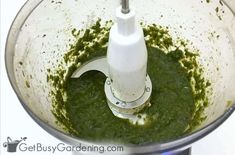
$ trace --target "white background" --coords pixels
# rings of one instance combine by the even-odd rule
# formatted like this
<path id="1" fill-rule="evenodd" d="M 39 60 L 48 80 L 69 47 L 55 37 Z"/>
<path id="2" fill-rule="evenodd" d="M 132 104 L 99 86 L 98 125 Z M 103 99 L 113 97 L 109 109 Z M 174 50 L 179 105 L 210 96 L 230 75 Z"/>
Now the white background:
<path id="1" fill-rule="evenodd" d="M 13 139 L 20 139 L 20 137 L 28 137 L 27 141 L 26 139 L 27 144 L 43 143 L 45 145 L 56 145 L 61 142 L 49 134 L 45 131 L 32 120 L 23 108 L 19 102 L 11 87 L 7 77 L 5 69 L 4 60 L 5 44 L 8 31 L 13 20 L 18 11 L 26 0 L 2 0 L 1 3 L 1 39 L 1 97 L 0 95 L 1 103 L 1 143 L 0 145 L 1 155 L 10 154 L 6 152 L 6 148 L 3 148 L 3 142 L 6 142 L 6 138 L 9 136 Z M 207 136 L 201 140 L 193 144 L 192 155 L 235 155 L 235 112 L 223 125 Z M 24 153 L 17 152 L 16 154 L 36 154 L 31 152 Z M 68 152 L 64 152 L 63 155 L 72 154 Z M 53 153 L 44 153 L 50 155 Z M 37 154 L 43 154 L 41 153 L 36 153 Z M 55 154 L 59 154 L 58 152 Z"/>

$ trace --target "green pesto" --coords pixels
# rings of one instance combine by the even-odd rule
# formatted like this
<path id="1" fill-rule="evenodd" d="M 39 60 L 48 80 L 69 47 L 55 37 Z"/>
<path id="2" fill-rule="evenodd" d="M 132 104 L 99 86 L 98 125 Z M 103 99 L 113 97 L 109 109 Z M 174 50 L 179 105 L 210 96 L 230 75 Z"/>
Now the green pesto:
<path id="1" fill-rule="evenodd" d="M 179 57 L 177 53 L 182 51 L 175 51 L 167 54 L 156 48 L 149 47 L 148 50 L 149 57 L 148 62 L 148 73 L 151 78 L 153 86 L 153 89 L 151 101 L 151 107 L 145 109 L 141 112 L 148 114 L 148 120 L 147 124 L 143 126 L 133 125 L 127 120 L 120 119 L 114 116 L 110 110 L 106 102 L 106 98 L 104 92 L 104 84 L 106 77 L 101 73 L 93 71 L 86 73 L 82 77 L 68 80 L 68 84 L 65 90 L 67 93 L 66 110 L 72 126 L 79 134 L 73 133 L 77 136 L 84 139 L 102 141 L 112 140 L 112 141 L 135 144 L 161 141 L 178 137 L 185 133 L 192 119 L 192 115 L 195 108 L 192 90 L 186 73 L 177 60 Z"/>
<path id="2" fill-rule="evenodd" d="M 229 100 L 228 99 L 226 107 L 228 108 L 232 106 L 232 102 L 233 101 Z"/>
<path id="3" fill-rule="evenodd" d="M 219 1 L 219 2 L 222 7 L 223 5 L 223 4 L 222 0 Z"/>
<path id="4" fill-rule="evenodd" d="M 25 83 L 26 87 L 29 88 L 30 88 L 30 84 L 29 81 L 26 80 Z"/>
<path id="5" fill-rule="evenodd" d="M 216 7 L 215 9 L 217 17 L 220 19 L 218 20 L 222 20 L 222 17 L 220 12 L 222 11 L 220 11 L 219 7 Z M 225 12 L 223 11 L 221 12 L 223 13 Z"/>
<path id="6" fill-rule="evenodd" d="M 68 132 L 72 135 L 86 140 L 99 141 L 112 141 L 133 144 L 143 144 L 153 142 L 165 141 L 179 137 L 189 133 L 206 118 L 202 114 L 205 107 L 209 104 L 207 95 L 209 90 L 210 82 L 203 78 L 203 69 L 197 62 L 198 55 L 196 50 L 192 51 L 187 48 L 187 42 L 179 40 L 181 47 L 176 46 L 167 29 L 155 24 L 144 26 L 144 34 L 148 52 L 148 73 L 151 78 L 153 86 L 153 91 L 151 97 L 151 106 L 140 111 L 147 114 L 147 123 L 143 126 L 131 124 L 128 120 L 121 119 L 114 116 L 107 105 L 104 90 L 104 82 L 106 77 L 102 73 L 95 71 L 91 71 L 86 73 L 79 78 L 71 78 L 72 73 L 83 63 L 97 57 L 106 55 L 109 30 L 112 23 L 107 21 L 102 27 L 99 19 L 95 24 L 88 29 L 79 31 L 73 28 L 72 33 L 76 39 L 76 42 L 70 46 L 70 50 L 64 55 L 64 60 L 61 64 L 66 64 L 69 68 L 64 68 L 60 65 L 53 71 L 48 71 L 47 79 L 53 88 L 50 94 L 53 103 L 53 107 L 52 111 L 58 122 Z"/>

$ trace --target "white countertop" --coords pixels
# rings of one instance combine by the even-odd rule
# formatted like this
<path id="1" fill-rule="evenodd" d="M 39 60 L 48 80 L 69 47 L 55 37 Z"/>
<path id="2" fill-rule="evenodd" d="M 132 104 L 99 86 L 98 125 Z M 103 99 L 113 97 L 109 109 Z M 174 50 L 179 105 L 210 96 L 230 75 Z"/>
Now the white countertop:
<path id="1" fill-rule="evenodd" d="M 4 62 L 4 47 L 7 35 L 10 25 L 14 18 L 16 14 L 26 0 L 2 0 L 1 3 L 1 62 L 1 103 L 1 145 L 1 155 L 8 154 L 6 148 L 2 148 L 3 144 L 9 135 L 13 139 L 18 139 L 21 137 L 28 137 L 27 142 L 32 143 L 37 143 L 39 142 L 45 145 L 56 145 L 61 142 L 49 134 L 45 131 L 30 118 L 19 102 L 16 96 L 11 87 L 8 79 L 6 75 L 5 67 Z M 192 155 L 235 155 L 235 112 L 227 121 L 213 132 L 199 141 L 193 144 Z M 32 154 L 32 152 L 18 152 L 15 154 Z M 64 153 L 55 153 L 65 155 L 67 154 L 72 154 L 68 152 L 67 153 L 63 152 Z M 53 154 L 48 152 L 44 154 Z"/>

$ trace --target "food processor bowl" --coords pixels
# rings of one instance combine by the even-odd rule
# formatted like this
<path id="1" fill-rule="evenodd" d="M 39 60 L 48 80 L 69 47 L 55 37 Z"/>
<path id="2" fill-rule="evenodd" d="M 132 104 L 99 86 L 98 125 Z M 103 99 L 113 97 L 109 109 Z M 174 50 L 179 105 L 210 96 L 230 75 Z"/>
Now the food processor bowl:
<path id="1" fill-rule="evenodd" d="M 64 55 L 69 49 L 71 43 L 75 41 L 71 33 L 74 28 L 79 29 L 85 29 L 101 18 L 101 25 L 110 20 L 115 21 L 115 10 L 120 4 L 120 0 L 48 0 L 28 0 L 21 9 L 17 15 L 10 29 L 7 40 L 5 58 L 6 68 L 9 79 L 14 90 L 22 105 L 28 113 L 41 127 L 54 136 L 71 145 L 76 145 L 80 143 L 87 145 L 109 145 L 107 144 L 88 141 L 72 136 L 56 123 L 56 117 L 51 113 L 52 105 L 50 95 L 48 95 L 52 89 L 47 80 L 48 67 L 52 70 L 57 68 Z M 160 0 L 131 0 L 130 3 L 136 9 L 136 20 L 144 24 L 155 24 L 167 27 L 173 39 L 184 38 L 193 43 L 192 46 L 197 48 L 199 53 L 199 63 L 205 70 L 203 76 L 211 82 L 211 93 L 209 97 L 209 105 L 204 111 L 205 119 L 194 131 L 187 135 L 165 142 L 153 143 L 141 145 L 123 145 L 126 153 L 134 154 L 160 153 L 180 150 L 188 147 L 194 142 L 204 137 L 219 126 L 231 115 L 235 108 L 235 4 L 231 1 L 220 1 L 176 0 L 172 1 Z"/>

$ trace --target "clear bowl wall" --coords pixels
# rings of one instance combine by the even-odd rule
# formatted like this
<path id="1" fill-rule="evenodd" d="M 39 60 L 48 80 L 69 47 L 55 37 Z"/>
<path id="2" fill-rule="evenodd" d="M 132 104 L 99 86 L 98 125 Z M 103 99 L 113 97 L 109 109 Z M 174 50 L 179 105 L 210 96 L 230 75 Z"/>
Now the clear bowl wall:
<path id="1" fill-rule="evenodd" d="M 6 47 L 6 67 L 11 84 L 23 106 L 36 122 L 48 132 L 62 140 L 75 145 L 79 143 L 90 144 L 94 143 L 73 137 L 66 133 L 61 127 L 56 124 L 56 120 L 51 112 L 52 106 L 50 97 L 48 95 L 51 89 L 47 81 L 47 68 L 57 68 L 58 62 L 69 49 L 69 45 L 73 39 L 71 32 L 73 28 L 82 29 L 88 27 L 101 17 L 101 21 L 115 20 L 115 9 L 120 4 L 120 0 L 66 0 L 56 1 L 29 0 L 24 5 L 16 17 L 9 32 Z M 213 93 L 210 98 L 211 103 L 205 111 L 206 119 L 194 132 L 189 135 L 164 143 L 156 143 L 137 147 L 133 146 L 126 146 L 127 150 L 140 153 L 147 152 L 160 152 L 180 148 L 188 145 L 204 136 L 213 130 L 229 117 L 235 108 L 234 104 L 227 105 L 227 101 L 235 102 L 235 18 L 234 13 L 235 9 L 235 5 L 232 1 L 227 2 L 213 1 L 209 3 L 205 0 L 200 1 L 196 0 L 177 0 L 173 1 L 157 0 L 131 0 L 130 3 L 136 10 L 136 17 L 138 21 L 147 24 L 155 23 L 169 28 L 169 30 L 173 38 L 181 37 L 190 40 L 200 53 L 200 63 L 205 69 L 205 78 L 209 79 L 212 83 Z M 216 32 L 220 36 L 219 39 L 210 38 L 211 33 Z M 30 89 L 25 84 L 26 80 L 30 81 Z M 220 11 L 215 11 L 218 6 Z M 22 61 L 24 65 L 18 65 Z M 43 37 L 45 33 L 47 37 Z"/>

